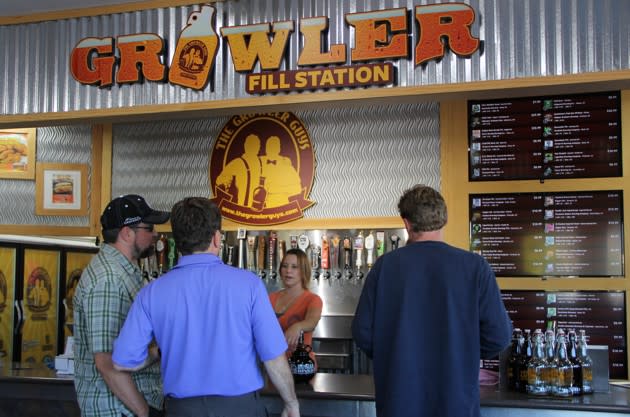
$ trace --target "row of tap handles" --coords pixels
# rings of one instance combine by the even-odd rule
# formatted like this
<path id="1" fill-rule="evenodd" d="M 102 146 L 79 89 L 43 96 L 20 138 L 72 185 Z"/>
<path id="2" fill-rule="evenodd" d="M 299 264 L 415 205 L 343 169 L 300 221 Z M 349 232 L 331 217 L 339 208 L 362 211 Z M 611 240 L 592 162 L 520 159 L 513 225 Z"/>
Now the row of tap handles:
<path id="1" fill-rule="evenodd" d="M 361 279 L 370 270 L 376 259 L 386 251 L 388 246 L 391 251 L 398 248 L 401 242 L 400 232 L 396 231 L 389 234 L 389 238 L 387 243 L 385 231 L 371 231 L 365 236 L 361 230 L 355 235 L 334 233 L 330 235 L 323 233 L 313 238 L 309 238 L 308 233 L 292 234 L 285 239 L 279 238 L 278 232 L 272 231 L 267 233 L 257 232 L 248 232 L 244 229 L 238 229 L 236 236 L 237 245 L 229 245 L 225 232 L 222 236 L 219 257 L 227 264 L 250 270 L 263 279 L 276 279 L 279 265 L 288 249 L 299 249 L 306 253 L 309 259 L 313 278 L 345 277 L 349 279 L 355 277 Z"/>

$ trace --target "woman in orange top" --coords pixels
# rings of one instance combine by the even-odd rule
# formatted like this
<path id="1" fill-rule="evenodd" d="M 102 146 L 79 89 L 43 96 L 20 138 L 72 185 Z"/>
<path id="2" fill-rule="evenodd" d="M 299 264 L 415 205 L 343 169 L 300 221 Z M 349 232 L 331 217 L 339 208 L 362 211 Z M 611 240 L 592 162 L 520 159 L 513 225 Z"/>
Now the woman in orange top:
<path id="1" fill-rule="evenodd" d="M 288 344 L 287 357 L 291 355 L 296 347 L 302 330 L 304 333 L 304 344 L 312 346 L 312 333 L 321 317 L 323 303 L 320 297 L 307 289 L 311 278 L 311 269 L 306 254 L 300 249 L 290 249 L 286 253 L 280 265 L 280 275 L 285 289 L 271 293 L 270 300 L 280 324 L 284 332 Z M 315 354 L 311 351 L 310 356 L 313 360 L 317 369 Z"/>

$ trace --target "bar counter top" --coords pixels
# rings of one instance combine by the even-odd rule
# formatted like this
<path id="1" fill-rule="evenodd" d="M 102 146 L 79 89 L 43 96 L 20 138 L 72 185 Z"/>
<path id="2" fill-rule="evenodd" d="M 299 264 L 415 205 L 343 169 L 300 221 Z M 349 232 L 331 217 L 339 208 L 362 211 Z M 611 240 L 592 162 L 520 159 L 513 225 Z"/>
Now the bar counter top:
<path id="1" fill-rule="evenodd" d="M 599 392 L 592 395 L 563 399 L 548 397 L 537 398 L 518 393 L 501 391 L 494 387 L 481 386 L 481 396 L 482 416 L 494 416 L 505 415 L 506 410 L 510 410 L 509 416 L 524 415 L 571 415 L 571 416 L 584 414 L 609 416 L 630 414 L 630 389 L 611 385 L 609 392 Z M 338 415 L 375 416 L 374 403 L 374 387 L 371 375 L 355 375 L 318 373 L 310 382 L 296 384 L 296 390 L 303 408 L 302 415 L 333 416 Z M 0 367 L 0 400 L 13 400 L 17 399 L 68 402 L 77 403 L 72 376 L 58 375 L 52 370 L 46 368 L 22 365 L 11 367 Z M 261 396 L 273 415 L 282 404 L 274 387 L 268 381 L 261 391 Z M 348 409 L 337 415 L 344 407 Z M 63 415 L 73 415 L 69 413 Z"/>

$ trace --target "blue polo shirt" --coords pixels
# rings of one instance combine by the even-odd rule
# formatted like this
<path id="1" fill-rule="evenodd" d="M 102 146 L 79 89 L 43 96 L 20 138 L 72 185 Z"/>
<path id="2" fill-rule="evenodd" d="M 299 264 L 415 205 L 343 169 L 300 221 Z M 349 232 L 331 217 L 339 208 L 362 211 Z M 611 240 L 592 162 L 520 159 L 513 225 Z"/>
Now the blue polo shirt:
<path id="1" fill-rule="evenodd" d="M 138 293 L 119 336 L 114 344 L 113 361 L 122 367 L 134 367 L 144 362 L 148 352 L 147 347 L 154 337 L 160 349 L 164 394 L 179 398 L 208 395 L 237 396 L 260 389 L 264 382 L 257 360 L 267 361 L 283 354 L 287 348 L 285 338 L 272 308 L 264 285 L 260 279 L 251 272 L 225 265 L 218 257 L 211 254 L 196 254 L 181 257 L 176 267 L 144 288 Z"/>

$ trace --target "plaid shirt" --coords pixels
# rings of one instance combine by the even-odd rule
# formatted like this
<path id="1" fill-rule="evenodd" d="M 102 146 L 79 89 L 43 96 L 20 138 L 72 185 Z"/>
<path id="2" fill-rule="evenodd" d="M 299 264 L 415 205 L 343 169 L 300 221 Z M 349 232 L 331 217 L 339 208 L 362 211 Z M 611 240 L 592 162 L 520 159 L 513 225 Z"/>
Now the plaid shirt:
<path id="1" fill-rule="evenodd" d="M 114 340 L 118 335 L 135 296 L 143 285 L 141 273 L 137 265 L 133 264 L 113 246 L 105 244 L 84 270 L 74 296 L 74 345 L 75 367 L 74 383 L 81 412 L 83 417 L 119 417 L 123 415 L 134 416 L 109 389 L 101 375 L 96 368 L 93 354 L 99 352 L 112 352 Z M 150 406 L 161 410 L 163 397 L 159 363 L 133 373 L 132 378 Z"/>

